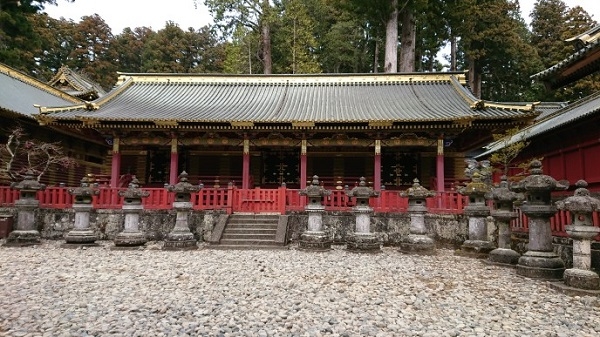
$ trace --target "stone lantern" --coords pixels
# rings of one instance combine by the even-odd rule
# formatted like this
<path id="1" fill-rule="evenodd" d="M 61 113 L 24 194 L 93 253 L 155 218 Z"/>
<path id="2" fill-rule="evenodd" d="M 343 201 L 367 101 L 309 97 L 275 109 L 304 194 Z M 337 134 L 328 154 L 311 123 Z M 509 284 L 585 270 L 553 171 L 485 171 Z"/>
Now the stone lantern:
<path id="1" fill-rule="evenodd" d="M 331 192 L 320 185 L 319 178 L 316 174 L 310 185 L 300 191 L 300 195 L 304 195 L 309 199 L 305 209 L 308 214 L 308 221 L 307 230 L 301 236 L 299 243 L 300 250 L 325 251 L 331 249 L 331 240 L 322 229 L 322 213 L 324 212 L 323 199 L 326 196 L 331 194 Z"/>
<path id="2" fill-rule="evenodd" d="M 555 214 L 557 210 L 551 199 L 551 192 L 568 189 L 568 182 L 559 182 L 547 175 L 543 175 L 542 166 L 540 160 L 535 160 L 530 163 L 530 175 L 511 187 L 513 191 L 525 193 L 525 200 L 521 206 L 521 210 L 529 219 L 529 236 L 528 251 L 518 259 L 517 274 L 527 277 L 542 279 L 562 279 L 564 270 L 564 263 L 553 249 L 550 219 Z"/>
<path id="3" fill-rule="evenodd" d="M 168 250 L 188 250 L 197 249 L 197 242 L 189 228 L 188 218 L 189 212 L 192 209 L 191 194 L 200 191 L 199 187 L 188 182 L 188 175 L 184 170 L 179 176 L 179 182 L 174 185 L 169 185 L 166 187 L 169 192 L 175 193 L 175 199 L 173 203 L 173 207 L 177 212 L 175 224 L 174 228 L 168 235 L 165 241 L 163 249 Z"/>
<path id="4" fill-rule="evenodd" d="M 573 240 L 573 268 L 564 270 L 564 281 L 565 285 L 576 288 L 588 290 L 600 290 L 600 279 L 597 273 L 590 270 L 591 266 L 591 239 L 600 232 L 600 227 L 593 227 L 592 213 L 600 209 L 600 200 L 591 197 L 589 192 L 586 188 L 588 184 L 583 180 L 579 180 L 576 184 L 577 188 L 574 195 L 556 203 L 558 209 L 568 210 L 571 214 L 572 224 L 566 227 L 566 232 Z"/>
<path id="5" fill-rule="evenodd" d="M 425 219 L 424 215 L 428 210 L 425 199 L 433 197 L 437 194 L 433 191 L 431 191 L 420 185 L 419 181 L 416 177 L 413 181 L 413 186 L 405 191 L 399 192 L 400 196 L 409 199 L 408 211 L 410 215 L 410 234 L 401 240 L 400 245 L 400 252 L 413 253 L 430 254 L 435 251 L 435 244 L 433 239 L 427 236 L 427 229 L 425 225 Z"/>
<path id="6" fill-rule="evenodd" d="M 73 247 L 78 247 L 83 245 L 88 246 L 96 246 L 95 241 L 98 239 L 93 230 L 91 230 L 89 222 L 90 216 L 90 212 L 93 208 L 92 202 L 93 196 L 99 194 L 99 190 L 90 186 L 93 181 L 93 175 L 83 176 L 81 180 L 80 187 L 72 188 L 68 189 L 68 193 L 74 197 L 73 208 L 75 212 L 74 228 L 65 236 L 66 244 L 62 246 L 66 248 Z"/>
<path id="7" fill-rule="evenodd" d="M 34 245 L 40 243 L 40 235 L 35 222 L 35 210 L 39 208 L 39 202 L 36 198 L 37 192 L 46 188 L 44 184 L 39 183 L 35 178 L 35 173 L 31 170 L 27 170 L 25 173 L 21 182 L 11 184 L 11 189 L 19 190 L 19 199 L 14 202 L 17 209 L 17 219 L 15 229 L 9 235 L 4 246 L 23 246 Z"/>
<path id="8" fill-rule="evenodd" d="M 476 171 L 473 174 L 471 180 L 466 186 L 459 189 L 459 193 L 468 197 L 468 205 L 464 207 L 464 213 L 468 218 L 468 238 L 461 247 L 461 251 L 467 254 L 472 254 L 478 257 L 483 257 L 496 247 L 488 239 L 488 235 L 486 219 L 490 214 L 490 210 L 486 203 L 486 199 L 490 197 L 491 187 L 482 181 L 480 173 Z"/>
<path id="9" fill-rule="evenodd" d="M 378 239 L 374 234 L 370 232 L 370 214 L 374 211 L 369 205 L 370 198 L 376 197 L 380 196 L 373 188 L 366 186 L 366 182 L 364 177 L 360 177 L 359 185 L 347 192 L 347 196 L 356 198 L 356 203 L 352 210 L 355 214 L 356 219 L 355 232 L 347 237 L 347 249 L 351 251 L 362 252 L 380 252 L 380 244 Z"/>
<path id="10" fill-rule="evenodd" d="M 520 256 L 517 252 L 511 249 L 511 236 L 510 221 L 516 218 L 517 214 L 514 210 L 513 202 L 524 199 L 521 194 L 514 192 L 509 189 L 509 184 L 506 176 L 502 176 L 499 186 L 492 188 L 491 197 L 495 202 L 496 208 L 491 211 L 491 215 L 496 221 L 498 228 L 498 247 L 490 252 L 488 258 L 488 262 L 494 264 L 511 266 L 516 265 Z"/>
<path id="11" fill-rule="evenodd" d="M 123 191 L 119 191 L 119 195 L 124 198 L 122 208 L 125 215 L 124 224 L 124 230 L 117 235 L 114 240 L 115 248 L 120 249 L 118 248 L 126 249 L 130 247 L 142 246 L 146 241 L 145 235 L 139 230 L 139 218 L 141 211 L 145 208 L 142 204 L 142 198 L 149 196 L 149 192 L 141 189 L 137 177 L 134 176 L 127 189 Z"/>

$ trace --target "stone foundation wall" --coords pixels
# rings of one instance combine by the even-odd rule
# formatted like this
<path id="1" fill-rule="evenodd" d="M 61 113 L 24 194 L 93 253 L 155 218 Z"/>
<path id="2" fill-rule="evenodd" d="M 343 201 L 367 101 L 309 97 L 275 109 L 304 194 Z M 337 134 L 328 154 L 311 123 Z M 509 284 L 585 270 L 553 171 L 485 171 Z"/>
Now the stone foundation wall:
<path id="1" fill-rule="evenodd" d="M 456 247 L 461 245 L 468 235 L 467 219 L 462 216 L 449 215 L 425 214 L 425 223 L 429 233 L 436 241 L 441 246 L 445 246 Z M 398 244 L 401 238 L 409 234 L 410 218 L 409 214 L 401 213 L 377 213 L 371 216 L 371 232 L 375 233 L 383 243 L 385 245 L 394 245 Z M 348 235 L 353 233 L 355 229 L 355 215 L 351 212 L 327 212 L 323 214 L 323 231 L 333 238 L 335 243 L 344 243 Z M 308 219 L 307 213 L 302 212 L 294 212 L 289 214 L 288 227 L 288 241 L 293 243 L 297 241 L 302 233 L 306 230 Z"/>
<path id="2" fill-rule="evenodd" d="M 447 215 L 425 214 L 426 225 L 431 236 L 442 246 L 458 247 L 466 240 L 468 231 L 466 218 L 459 215 Z M 377 213 L 371 216 L 371 231 L 375 233 L 385 245 L 396 245 L 401 238 L 409 233 L 410 215 L 402 213 Z M 60 210 L 56 209 L 38 209 L 35 213 L 36 220 L 42 239 L 62 239 L 73 228 L 75 212 L 71 209 Z M 146 235 L 148 241 L 156 241 L 163 240 L 175 224 L 176 210 L 143 210 L 140 216 L 140 228 Z M 124 221 L 124 214 L 122 210 L 92 210 L 90 214 L 90 227 L 95 230 L 100 240 L 111 240 L 122 230 Z M 324 231 L 334 238 L 334 243 L 344 243 L 348 234 L 354 233 L 355 221 L 355 215 L 351 212 L 325 212 L 323 216 L 323 225 Z M 222 211 L 191 211 L 189 218 L 189 222 L 191 230 L 199 241 L 208 241 Z M 293 212 L 289 214 L 288 223 L 287 242 L 295 243 L 306 229 L 308 221 L 308 215 L 304 212 Z M 0 208 L 0 214 L 12 214 L 16 219 L 16 210 L 12 208 Z"/>
<path id="3" fill-rule="evenodd" d="M 62 239 L 73 228 L 75 213 L 72 209 L 59 210 L 55 209 L 37 209 L 35 213 L 37 228 L 43 239 Z M 175 225 L 176 210 L 143 210 L 140 216 L 140 228 L 146 235 L 148 241 L 158 241 L 163 240 Z M 96 233 L 100 240 L 112 240 L 123 229 L 124 219 L 124 214 L 122 210 L 91 210 L 90 215 L 90 226 Z M 224 211 L 204 211 L 202 212 L 191 212 L 188 219 L 191 231 L 199 241 L 205 241 L 209 239 L 220 215 Z M 16 210 L 12 208 L 0 208 L 0 214 L 11 214 L 16 220 Z"/>

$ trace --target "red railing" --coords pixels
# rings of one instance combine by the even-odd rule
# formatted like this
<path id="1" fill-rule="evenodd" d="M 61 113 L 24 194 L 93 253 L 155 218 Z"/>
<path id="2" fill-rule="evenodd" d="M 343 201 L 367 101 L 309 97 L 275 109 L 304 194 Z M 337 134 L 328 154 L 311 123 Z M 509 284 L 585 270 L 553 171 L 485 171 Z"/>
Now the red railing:
<path id="1" fill-rule="evenodd" d="M 565 229 L 566 226 L 572 223 L 571 213 L 565 210 L 558 210 L 554 216 L 550 220 L 551 230 L 553 236 L 564 237 L 568 236 Z M 520 232 L 527 233 L 529 230 L 529 218 L 518 208 L 514 208 L 517 213 L 517 218 L 511 221 L 511 230 L 514 232 Z M 600 228 L 600 211 L 597 211 L 592 214 L 593 225 Z M 595 239 L 600 241 L 600 234 Z"/>
<path id="2" fill-rule="evenodd" d="M 271 212 L 284 213 L 288 211 L 303 211 L 306 204 L 306 197 L 300 195 L 298 189 L 288 189 L 284 187 L 273 189 L 240 189 L 233 186 L 225 188 L 203 188 L 197 193 L 193 193 L 191 201 L 195 210 L 212 210 L 225 209 L 228 213 L 237 212 Z M 454 192 L 439 193 L 436 197 L 428 199 L 427 204 L 432 213 L 461 213 L 466 202 L 466 198 Z M 41 208 L 55 208 L 59 209 L 71 207 L 73 200 L 66 187 L 50 187 L 37 193 Z M 381 191 L 379 198 L 371 198 L 370 205 L 377 212 L 406 212 L 408 207 L 408 200 L 399 196 L 398 191 Z M 120 209 L 123 204 L 123 199 L 117 193 L 125 188 L 100 187 L 98 195 L 93 197 L 93 206 L 97 209 Z M 174 196 L 163 188 L 142 188 L 149 192 L 149 196 L 142 199 L 142 203 L 146 209 L 171 209 Z M 326 211 L 345 211 L 355 206 L 355 199 L 347 196 L 345 190 L 332 190 L 330 195 L 325 197 L 324 202 Z M 6 186 L 0 186 L 0 205 L 11 206 L 18 198 L 19 192 Z"/>

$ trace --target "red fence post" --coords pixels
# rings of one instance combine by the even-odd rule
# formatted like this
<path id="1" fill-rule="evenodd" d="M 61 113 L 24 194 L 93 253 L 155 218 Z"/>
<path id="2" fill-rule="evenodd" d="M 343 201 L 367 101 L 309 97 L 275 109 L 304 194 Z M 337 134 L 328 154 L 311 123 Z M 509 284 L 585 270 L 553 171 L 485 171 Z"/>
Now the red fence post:
<path id="1" fill-rule="evenodd" d="M 286 211 L 286 188 L 285 186 L 281 186 L 278 191 L 279 195 L 278 196 L 278 209 L 280 213 L 280 214 L 285 215 Z"/>
<path id="2" fill-rule="evenodd" d="M 235 187 L 233 185 L 229 185 L 227 189 L 226 209 L 228 215 L 233 213 L 233 207 L 235 200 L 234 201 L 235 197 L 234 191 Z"/>

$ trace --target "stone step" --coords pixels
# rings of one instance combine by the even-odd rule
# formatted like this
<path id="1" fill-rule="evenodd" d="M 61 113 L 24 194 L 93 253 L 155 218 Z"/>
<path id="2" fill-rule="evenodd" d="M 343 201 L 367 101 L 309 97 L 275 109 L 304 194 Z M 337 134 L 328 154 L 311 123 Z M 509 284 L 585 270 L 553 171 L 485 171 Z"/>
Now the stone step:
<path id="1" fill-rule="evenodd" d="M 220 241 L 227 240 L 250 240 L 248 239 L 257 240 L 275 240 L 275 234 L 264 234 L 242 233 L 231 233 L 225 232 L 222 237 Z"/>
<path id="2" fill-rule="evenodd" d="M 212 245 L 208 246 L 209 249 L 222 250 L 286 250 L 289 248 L 288 247 L 281 245 L 277 246 L 271 245 L 267 246 L 257 245 L 235 245 L 220 244 L 216 245 Z"/>
<path id="3" fill-rule="evenodd" d="M 281 246 L 282 244 L 273 240 L 274 239 L 221 239 L 219 245 L 234 245 L 257 246 L 270 246 L 268 247 L 277 246 Z"/>
<path id="4" fill-rule="evenodd" d="M 233 228 L 230 227 L 225 229 L 224 233 L 227 234 L 266 234 L 275 235 L 277 231 L 277 227 L 271 228 L 258 228 L 254 226 L 253 227 Z"/>
<path id="5" fill-rule="evenodd" d="M 235 224 L 239 223 L 246 224 L 263 224 L 261 223 L 277 224 L 280 220 L 277 218 L 258 219 L 252 218 L 240 218 L 230 217 L 228 220 L 228 224 Z"/>
<path id="6" fill-rule="evenodd" d="M 225 229 L 225 231 L 229 230 L 230 229 L 243 230 L 264 229 L 272 230 L 276 230 L 278 226 L 278 224 L 247 224 L 243 223 L 235 224 L 228 223 Z"/>

